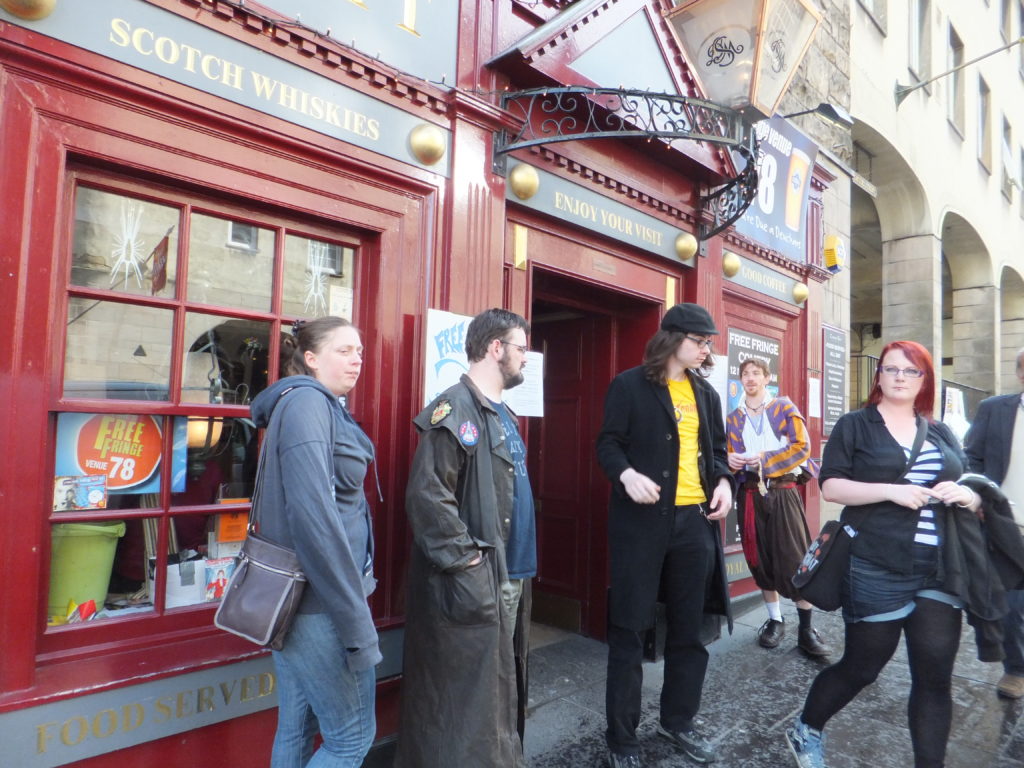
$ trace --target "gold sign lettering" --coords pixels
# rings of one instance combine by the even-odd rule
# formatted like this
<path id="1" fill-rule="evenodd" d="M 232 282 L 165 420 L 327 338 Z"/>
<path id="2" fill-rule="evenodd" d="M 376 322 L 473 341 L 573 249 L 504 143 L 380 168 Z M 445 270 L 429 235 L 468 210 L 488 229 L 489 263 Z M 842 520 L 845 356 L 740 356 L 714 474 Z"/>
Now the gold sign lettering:
<path id="1" fill-rule="evenodd" d="M 91 715 L 73 715 L 62 722 L 54 721 L 40 723 L 35 726 L 37 754 L 46 754 L 56 738 L 66 747 L 76 747 L 89 739 L 107 739 L 119 732 L 127 733 L 136 729 L 150 718 L 149 722 L 160 724 L 216 710 L 219 705 L 226 707 L 260 699 L 272 695 L 276 687 L 276 679 L 270 671 L 225 681 L 169 694 L 154 699 L 150 713 L 141 702 L 131 702 L 116 708 L 104 708 Z"/>
<path id="2" fill-rule="evenodd" d="M 556 210 L 564 212 L 576 218 L 594 223 L 637 241 L 660 248 L 663 244 L 663 233 L 637 219 L 599 207 L 593 204 L 556 190 L 554 198 L 554 206 Z"/>
<path id="3" fill-rule="evenodd" d="M 243 92 L 248 90 L 259 98 L 278 105 L 282 108 L 331 125 L 350 133 L 376 141 L 380 138 L 380 121 L 311 93 L 235 63 L 162 35 L 143 27 L 134 28 L 126 19 L 115 18 L 111 20 L 109 41 L 118 47 L 129 48 L 144 56 L 153 56 L 168 66 L 180 66 L 186 71 Z M 415 22 L 415 2 L 411 2 L 412 21 Z"/>

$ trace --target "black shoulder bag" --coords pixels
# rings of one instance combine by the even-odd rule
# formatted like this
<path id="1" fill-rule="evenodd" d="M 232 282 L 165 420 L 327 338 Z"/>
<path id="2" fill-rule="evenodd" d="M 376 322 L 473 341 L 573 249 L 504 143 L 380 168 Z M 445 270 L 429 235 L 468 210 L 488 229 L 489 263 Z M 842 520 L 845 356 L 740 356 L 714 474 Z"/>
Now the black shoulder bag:
<path id="1" fill-rule="evenodd" d="M 823 526 L 817 538 L 811 543 L 791 581 L 799 592 L 800 597 L 822 610 L 833 611 L 841 606 L 841 593 L 843 578 L 848 565 L 852 541 L 858 532 L 849 524 L 832 519 Z M 898 480 L 902 480 L 915 463 L 927 433 L 928 421 L 923 417 L 917 416 L 917 433 L 906 465 Z"/>

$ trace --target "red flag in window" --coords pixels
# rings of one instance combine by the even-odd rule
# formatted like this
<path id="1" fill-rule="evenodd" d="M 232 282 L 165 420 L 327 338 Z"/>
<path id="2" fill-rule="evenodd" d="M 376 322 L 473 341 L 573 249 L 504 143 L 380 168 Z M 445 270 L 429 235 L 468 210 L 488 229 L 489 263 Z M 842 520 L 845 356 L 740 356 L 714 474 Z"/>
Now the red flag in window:
<path id="1" fill-rule="evenodd" d="M 169 232 L 157 245 L 152 252 L 151 257 L 153 259 L 151 295 L 156 295 L 165 288 L 167 280 L 167 263 L 169 243 Z"/>

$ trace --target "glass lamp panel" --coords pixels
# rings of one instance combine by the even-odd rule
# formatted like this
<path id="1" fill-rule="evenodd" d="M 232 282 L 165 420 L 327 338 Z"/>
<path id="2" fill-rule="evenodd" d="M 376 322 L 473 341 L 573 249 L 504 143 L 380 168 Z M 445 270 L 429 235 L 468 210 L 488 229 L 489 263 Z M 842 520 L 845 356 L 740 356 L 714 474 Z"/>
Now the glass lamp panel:
<path id="1" fill-rule="evenodd" d="M 267 386 L 268 356 L 270 333 L 270 324 L 266 322 L 191 312 L 186 315 L 181 402 L 244 405 Z"/>
<path id="2" fill-rule="evenodd" d="M 285 239 L 285 257 L 282 304 L 282 314 L 310 318 L 332 315 L 352 320 L 353 302 L 355 250 L 351 247 L 296 235 L 288 234 Z"/>
<path id="3" fill-rule="evenodd" d="M 168 401 L 171 357 L 171 336 L 173 313 L 168 310 L 72 296 L 69 300 L 64 369 L 64 396 L 70 398 L 151 400 Z"/>
<path id="4" fill-rule="evenodd" d="M 666 17 L 678 38 L 705 98 L 717 104 L 739 110 L 750 103 L 750 88 L 757 40 L 756 33 L 762 0 L 698 0 L 672 10 Z"/>
<path id="5" fill-rule="evenodd" d="M 817 11 L 804 0 L 768 0 L 758 46 L 752 104 L 768 117 L 774 113 L 791 79 L 803 58 L 821 19 Z"/>
<path id="6" fill-rule="evenodd" d="M 111 290 L 128 294 L 174 297 L 175 291 L 179 209 L 115 193 L 79 186 L 75 193 L 75 216 L 72 252 L 71 281 L 72 285 Z"/>
<path id="7" fill-rule="evenodd" d="M 189 301 L 255 311 L 268 311 L 271 307 L 275 234 L 273 230 L 246 223 L 193 212 L 191 219 L 189 250 L 188 297 Z"/>

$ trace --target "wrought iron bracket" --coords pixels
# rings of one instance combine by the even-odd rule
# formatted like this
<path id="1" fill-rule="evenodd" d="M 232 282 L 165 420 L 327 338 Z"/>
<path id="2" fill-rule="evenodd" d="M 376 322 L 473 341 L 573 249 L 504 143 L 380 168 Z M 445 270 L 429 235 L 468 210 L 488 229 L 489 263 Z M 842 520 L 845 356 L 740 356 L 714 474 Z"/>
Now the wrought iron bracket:
<path id="1" fill-rule="evenodd" d="M 521 124 L 518 132 L 499 131 L 495 137 L 492 166 L 495 173 L 505 175 L 507 154 L 522 148 L 564 141 L 606 138 L 637 138 L 670 142 L 680 139 L 713 144 L 728 148 L 745 160 L 744 168 L 734 179 L 700 197 L 702 220 L 698 239 L 705 240 L 724 230 L 742 215 L 757 193 L 756 159 L 758 142 L 752 126 L 738 111 L 705 100 L 670 94 L 660 94 L 642 90 L 561 86 L 503 93 L 499 104 Z"/>

